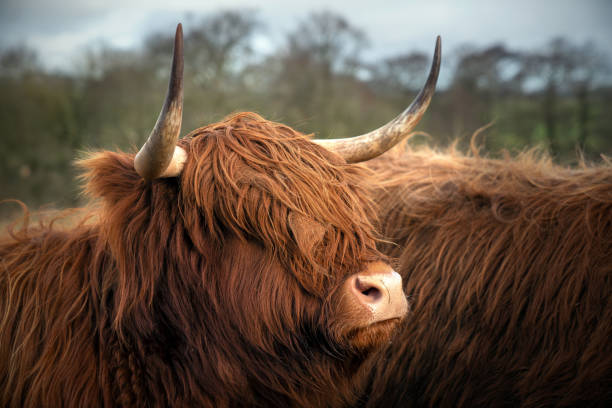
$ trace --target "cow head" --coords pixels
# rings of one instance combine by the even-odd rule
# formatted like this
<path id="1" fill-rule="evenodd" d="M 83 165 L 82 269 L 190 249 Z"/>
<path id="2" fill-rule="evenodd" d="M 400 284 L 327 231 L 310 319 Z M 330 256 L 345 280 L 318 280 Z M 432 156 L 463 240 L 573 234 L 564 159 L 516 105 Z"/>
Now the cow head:
<path id="1" fill-rule="evenodd" d="M 194 131 L 179 141 L 182 104 L 182 36 L 179 24 L 169 90 L 162 111 L 150 137 L 137 155 L 103 152 L 84 161 L 89 192 L 103 198 L 104 237 L 113 259 L 107 302 L 112 304 L 109 323 L 126 353 L 137 353 L 151 378 L 164 360 L 172 361 L 185 376 L 174 379 L 176 388 L 189 389 L 190 399 L 206 398 L 220 404 L 231 399 L 228 386 L 247 403 L 253 403 L 264 388 L 284 397 L 266 397 L 269 403 L 315 398 L 306 391 L 336 382 L 332 374 L 347 369 L 347 364 L 388 339 L 408 310 L 400 279 L 376 247 L 376 236 L 372 222 L 375 212 L 367 190 L 368 171 L 354 163 L 382 153 L 408 133 L 422 115 L 432 95 L 439 67 L 439 45 L 427 85 L 409 108 L 388 125 L 355 139 L 314 141 L 284 125 L 268 121 L 252 113 L 242 113 Z M 220 389 L 225 396 L 210 396 Z"/>

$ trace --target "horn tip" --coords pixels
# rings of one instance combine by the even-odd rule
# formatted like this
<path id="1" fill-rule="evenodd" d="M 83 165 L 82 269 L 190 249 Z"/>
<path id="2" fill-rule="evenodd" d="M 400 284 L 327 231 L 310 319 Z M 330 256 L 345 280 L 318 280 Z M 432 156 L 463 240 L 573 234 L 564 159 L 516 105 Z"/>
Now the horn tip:
<path id="1" fill-rule="evenodd" d="M 183 37 L 182 23 L 178 23 L 176 30 L 175 37 L 175 48 L 179 47 L 180 48 L 182 49 Z"/>

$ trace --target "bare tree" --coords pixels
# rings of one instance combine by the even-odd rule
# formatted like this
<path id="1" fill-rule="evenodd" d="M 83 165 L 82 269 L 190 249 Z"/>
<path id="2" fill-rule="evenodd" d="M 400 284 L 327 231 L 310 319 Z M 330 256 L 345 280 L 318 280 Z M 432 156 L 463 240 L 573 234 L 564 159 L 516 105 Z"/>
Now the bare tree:
<path id="1" fill-rule="evenodd" d="M 500 100 L 506 95 L 511 93 L 511 77 L 507 71 L 507 67 L 513 64 L 517 58 L 516 53 L 508 49 L 503 44 L 495 44 L 481 49 L 466 45 L 455 53 L 456 63 L 450 88 L 450 96 L 452 100 L 453 108 L 451 113 L 453 130 L 453 136 L 458 137 L 469 135 L 477 129 L 496 118 Z"/>
<path id="2" fill-rule="evenodd" d="M 424 53 L 420 52 L 412 52 L 385 59 L 382 63 L 371 68 L 374 83 L 379 87 L 383 87 L 386 91 L 395 93 L 399 90 L 403 97 L 407 94 L 417 92 L 425 81 L 430 57 Z"/>
<path id="3" fill-rule="evenodd" d="M 542 107 L 546 128 L 546 134 L 549 141 L 551 151 L 555 156 L 562 150 L 558 133 L 559 122 L 563 119 L 568 119 L 568 114 L 560 115 L 559 102 L 562 96 L 568 96 L 573 95 L 577 102 L 577 115 L 579 132 L 577 142 L 580 149 L 585 150 L 589 133 L 590 113 L 590 96 L 591 90 L 598 78 L 604 76 L 609 69 L 603 56 L 595 50 L 593 44 L 587 43 L 581 46 L 577 46 L 562 38 L 555 38 L 543 50 L 526 54 L 524 58 L 523 68 L 520 74 L 524 79 L 535 79 L 543 89 Z"/>
<path id="4" fill-rule="evenodd" d="M 36 52 L 29 48 L 24 46 L 17 46 L 2 51 L 0 55 L 0 76 L 7 77 L 17 77 L 30 74 L 41 70 L 40 62 Z"/>
<path id="5" fill-rule="evenodd" d="M 332 123 L 340 122 L 348 106 L 347 92 L 358 82 L 355 77 L 355 73 L 361 66 L 360 54 L 367 44 L 367 39 L 364 33 L 353 26 L 341 16 L 330 12 L 312 13 L 298 25 L 295 30 L 288 34 L 286 46 L 280 53 L 281 71 L 277 82 L 282 98 L 290 102 L 289 116 L 295 118 L 315 118 L 324 134 L 336 131 L 344 132 L 344 129 L 331 129 Z"/>
<path id="6" fill-rule="evenodd" d="M 224 11 L 204 17 L 199 25 L 194 29 L 189 31 L 184 42 L 188 45 L 188 53 L 192 54 L 191 63 L 195 65 L 193 69 L 202 76 L 202 81 L 215 81 L 218 85 L 222 80 L 227 80 L 232 71 L 241 68 L 240 64 L 244 65 L 253 51 L 252 44 L 253 36 L 261 26 L 254 11 Z"/>
<path id="7" fill-rule="evenodd" d="M 591 108 L 591 96 L 593 89 L 598 81 L 604 79 L 606 75 L 610 72 L 610 68 L 605 58 L 595 47 L 593 43 L 588 42 L 583 45 L 575 47 L 572 53 L 574 61 L 574 69 L 570 79 L 572 88 L 578 103 L 578 114 L 577 114 L 579 134 L 578 135 L 578 146 L 584 153 L 587 148 L 587 142 L 590 132 L 590 124 L 592 119 Z"/>
<path id="8" fill-rule="evenodd" d="M 354 27 L 342 16 L 329 12 L 313 13 L 307 18 L 301 22 L 295 31 L 289 34 L 288 39 L 289 54 L 297 57 L 301 56 L 310 60 L 322 70 L 321 74 L 329 78 L 333 72 L 337 74 L 343 73 L 348 74 L 354 72 L 355 68 L 359 66 L 359 60 L 361 52 L 368 43 L 364 32 Z"/>

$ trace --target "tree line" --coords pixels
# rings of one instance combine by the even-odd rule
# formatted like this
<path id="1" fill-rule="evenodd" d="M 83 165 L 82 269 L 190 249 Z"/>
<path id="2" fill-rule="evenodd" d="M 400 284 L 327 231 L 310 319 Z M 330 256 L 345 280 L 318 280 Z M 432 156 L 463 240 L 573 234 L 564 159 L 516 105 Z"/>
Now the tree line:
<path id="1" fill-rule="evenodd" d="M 253 40 L 267 28 L 254 12 L 224 11 L 203 17 L 185 31 L 185 89 L 183 133 L 218 120 L 232 112 L 249 110 L 319 137 L 342 137 L 360 134 L 387 122 L 405 108 L 424 82 L 432 56 L 411 50 L 376 61 L 366 61 L 361 54 L 369 41 L 364 31 L 348 22 L 343 16 L 325 11 L 306 16 L 273 52 L 261 56 L 255 49 Z M 124 50 L 102 47 L 84 52 L 70 73 L 46 70 L 34 51 L 20 46 L 0 51 L 0 126 L 2 134 L 0 170 L 1 199 L 16 198 L 35 208 L 47 202 L 60 208 L 80 204 L 73 162 L 83 150 L 97 148 L 135 150 L 146 139 L 158 115 L 167 84 L 172 48 L 172 32 L 150 34 L 140 49 Z M 428 134 L 412 141 L 442 148 L 454 142 L 465 149 L 475 131 L 485 125 L 492 124 L 477 142 L 485 152 L 494 156 L 538 146 L 560 164 L 575 165 L 582 159 L 596 161 L 612 153 L 612 83 L 606 58 L 591 44 L 575 44 L 570 39 L 556 38 L 536 50 L 517 50 L 498 43 L 483 47 L 466 46 L 444 52 L 442 69 L 450 74 L 449 82 L 438 90 L 430 108 L 418 128 Z M 0 207 L 0 215 L 8 212 L 6 203 Z"/>

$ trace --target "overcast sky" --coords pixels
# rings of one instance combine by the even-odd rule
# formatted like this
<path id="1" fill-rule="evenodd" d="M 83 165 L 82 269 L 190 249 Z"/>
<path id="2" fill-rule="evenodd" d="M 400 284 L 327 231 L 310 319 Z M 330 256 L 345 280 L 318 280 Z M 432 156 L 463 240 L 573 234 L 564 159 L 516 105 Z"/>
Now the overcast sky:
<path id="1" fill-rule="evenodd" d="M 431 52 L 436 34 L 442 35 L 444 49 L 449 50 L 466 43 L 481 45 L 502 42 L 513 48 L 530 49 L 541 47 L 552 38 L 562 35 L 578 45 L 591 40 L 600 51 L 612 56 L 612 0 L 447 0 L 414 1 L 410 0 L 332 0 L 322 1 L 286 0 L 254 1 L 234 0 L 35 0 L 0 0 L 0 47 L 4 48 L 18 44 L 25 44 L 38 51 L 46 66 L 57 68 L 69 68 L 74 65 L 76 56 L 89 46 L 102 43 L 123 48 L 139 46 L 148 33 L 166 28 L 171 34 L 177 22 L 181 22 L 188 31 L 190 21 L 197 21 L 198 16 L 223 9 L 254 9 L 269 29 L 258 37 L 256 43 L 261 52 L 270 51 L 283 42 L 285 34 L 310 12 L 325 10 L 335 11 L 346 17 L 350 23 L 365 31 L 370 41 L 370 47 L 362 54 L 368 59 L 374 59 L 416 49 Z"/>

